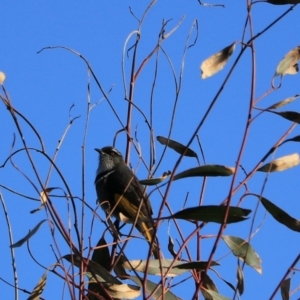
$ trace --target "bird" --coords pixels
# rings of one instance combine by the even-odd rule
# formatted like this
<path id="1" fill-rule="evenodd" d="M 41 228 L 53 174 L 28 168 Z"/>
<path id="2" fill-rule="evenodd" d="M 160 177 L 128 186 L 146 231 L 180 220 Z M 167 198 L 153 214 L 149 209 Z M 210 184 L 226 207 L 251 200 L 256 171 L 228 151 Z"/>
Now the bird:
<path id="1" fill-rule="evenodd" d="M 115 148 L 111 146 L 107 146 L 100 149 L 96 148 L 95 150 L 99 153 L 99 165 L 96 174 L 95 185 L 97 196 L 97 201 L 108 214 L 120 219 L 120 214 L 132 220 L 136 221 L 135 226 L 150 244 L 153 238 L 152 213 L 153 215 L 151 204 L 147 195 L 144 191 L 144 187 L 139 183 L 138 179 L 132 171 L 126 164 L 121 153 Z M 155 259 L 160 259 L 160 253 L 156 239 L 152 245 L 152 249 L 151 250 Z M 138 217 L 136 216 L 139 211 Z"/>

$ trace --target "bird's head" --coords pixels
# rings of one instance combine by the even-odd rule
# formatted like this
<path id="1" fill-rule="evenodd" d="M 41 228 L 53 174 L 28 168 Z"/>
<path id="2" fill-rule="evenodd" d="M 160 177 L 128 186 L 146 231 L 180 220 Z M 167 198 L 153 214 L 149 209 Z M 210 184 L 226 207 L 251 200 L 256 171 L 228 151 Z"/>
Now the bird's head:
<path id="1" fill-rule="evenodd" d="M 101 149 L 95 149 L 99 154 L 99 166 L 97 171 L 97 175 L 98 174 L 113 170 L 117 165 L 123 162 L 123 158 L 121 153 L 115 148 L 110 146 L 106 146 Z"/>

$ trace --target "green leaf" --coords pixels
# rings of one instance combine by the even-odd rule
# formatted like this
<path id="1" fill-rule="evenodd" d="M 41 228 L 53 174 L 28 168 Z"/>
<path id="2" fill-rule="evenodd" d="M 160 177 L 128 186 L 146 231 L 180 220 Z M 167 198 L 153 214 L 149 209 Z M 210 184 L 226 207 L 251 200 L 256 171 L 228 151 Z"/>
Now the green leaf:
<path id="1" fill-rule="evenodd" d="M 239 266 L 238 265 L 237 274 L 237 290 L 238 290 L 240 295 L 242 295 L 244 291 L 244 280 L 243 271 L 241 267 Z"/>
<path id="2" fill-rule="evenodd" d="M 153 185 L 156 185 L 162 182 L 167 178 L 170 176 L 171 172 L 165 172 L 162 176 L 157 178 L 152 178 L 138 181 L 143 185 L 149 186 Z"/>
<path id="3" fill-rule="evenodd" d="M 176 180 L 188 177 L 208 176 L 212 177 L 217 176 L 230 176 L 235 173 L 235 168 L 223 166 L 221 165 L 205 165 L 203 166 L 197 167 L 186 170 L 174 176 L 173 180 Z"/>
<path id="4" fill-rule="evenodd" d="M 231 300 L 231 298 L 226 297 L 212 290 L 206 290 L 206 292 L 210 294 L 213 298 L 211 299 L 216 300 Z"/>
<path id="5" fill-rule="evenodd" d="M 153 282 L 149 280 L 146 280 L 145 285 L 147 294 L 151 294 L 154 289 L 156 289 L 158 284 Z M 169 291 L 165 291 L 164 293 L 164 297 L 163 299 L 168 300 L 182 300 Z M 152 297 L 155 299 L 162 299 L 162 298 L 163 290 L 160 285 L 159 287 Z M 130 276 L 130 279 L 143 288 L 143 284 L 140 279 L 136 276 Z"/>
<path id="6" fill-rule="evenodd" d="M 31 230 L 29 232 L 26 236 L 17 242 L 10 246 L 12 248 L 20 247 L 23 244 L 27 241 L 37 232 L 40 227 L 46 220 L 43 220 L 40 222 Z"/>
<path id="7" fill-rule="evenodd" d="M 214 283 L 211 279 L 205 272 L 201 272 L 201 276 L 203 284 L 202 285 L 201 292 L 203 295 L 205 300 L 212 300 L 214 299 L 212 295 L 208 292 L 208 290 L 213 291 L 217 293 L 218 293 L 218 290 Z"/>
<path id="8" fill-rule="evenodd" d="M 261 265 L 261 260 L 249 243 L 242 239 L 238 237 L 232 236 L 222 236 L 222 238 L 227 245 L 231 250 L 233 254 L 241 259 L 248 265 L 252 267 L 257 270 L 257 272 L 261 274 L 262 270 Z"/>
<path id="9" fill-rule="evenodd" d="M 235 49 L 235 41 L 234 43 L 226 47 L 219 52 L 213 55 L 208 58 L 202 63 L 200 68 L 201 68 L 202 79 L 208 78 L 208 77 L 212 76 L 224 68 L 230 57 L 234 51 Z"/>
<path id="10" fill-rule="evenodd" d="M 257 170 L 257 171 L 264 172 L 272 172 L 283 171 L 296 166 L 300 163 L 300 157 L 298 153 L 295 153 L 293 154 L 281 157 L 266 164 Z"/>
<path id="11" fill-rule="evenodd" d="M 168 217 L 163 217 L 166 219 L 176 218 L 177 219 L 191 220 L 207 222 L 213 222 L 221 224 L 225 223 L 224 222 L 224 218 L 226 210 L 226 206 L 210 205 L 208 206 L 198 206 L 184 209 Z M 240 207 L 230 207 L 229 209 L 228 216 L 226 222 L 227 224 L 232 223 L 243 221 L 247 219 L 246 216 L 248 216 L 251 210 L 239 208 Z"/>
<path id="12" fill-rule="evenodd" d="M 190 270 L 190 269 L 194 269 L 199 271 L 201 270 L 205 270 L 207 266 L 208 262 L 206 261 L 196 261 L 194 262 L 190 262 L 177 265 L 174 268 Z M 215 261 L 211 261 L 210 267 L 215 266 L 219 266 L 220 264 Z"/>
<path id="13" fill-rule="evenodd" d="M 97 275 L 102 278 L 104 282 L 112 284 L 121 284 L 123 283 L 113 276 L 104 268 L 95 262 L 89 260 L 89 262 L 86 258 L 82 258 L 86 261 L 88 261 L 87 270 L 89 273 Z M 69 254 L 62 257 L 68 261 L 72 264 L 80 268 L 81 266 L 81 258 L 79 255 Z"/>
<path id="14" fill-rule="evenodd" d="M 291 279 L 292 278 L 287 278 L 289 279 L 286 279 L 282 282 L 281 287 L 281 292 L 282 300 L 289 300 L 290 285 Z"/>
<path id="15" fill-rule="evenodd" d="M 294 4 L 300 3 L 300 0 L 268 0 L 265 2 L 271 3 L 269 4 L 279 5 Z"/>
<path id="16" fill-rule="evenodd" d="M 270 201 L 265 198 L 262 197 L 260 198 L 261 202 L 267 211 L 280 223 L 286 226 L 290 229 L 297 232 L 300 232 L 300 221 L 292 217 L 280 208 L 274 204 Z"/>
<path id="17" fill-rule="evenodd" d="M 47 270 L 42 276 L 38 283 L 35 287 L 31 294 L 30 295 L 27 299 L 28 300 L 38 300 L 40 299 L 46 285 L 47 275 Z"/>
<path id="18" fill-rule="evenodd" d="M 110 262 L 111 258 L 110 256 L 109 249 L 105 240 L 104 235 L 103 235 L 98 242 L 96 247 L 100 247 L 99 248 L 95 249 L 92 256 L 92 261 L 96 262 L 98 264 L 103 267 L 108 271 L 109 271 L 110 267 Z"/>
<path id="19" fill-rule="evenodd" d="M 286 119 L 296 123 L 300 124 L 300 114 L 296 112 L 292 111 L 277 112 L 268 110 L 268 112 L 270 112 L 278 115 Z"/>
<path id="20" fill-rule="evenodd" d="M 123 263 L 123 267 L 128 270 L 133 270 L 141 272 L 145 272 L 146 266 L 148 263 L 147 274 L 161 276 L 162 272 L 164 276 L 169 277 L 174 277 L 184 273 L 187 272 L 187 269 L 183 269 L 183 270 L 175 268 L 179 265 L 183 264 L 183 262 L 181 261 L 175 261 L 171 259 L 163 259 L 160 261 L 156 259 L 148 261 L 146 260 L 134 260 L 127 262 L 126 261 Z M 169 269 L 169 268 L 172 263 L 173 267 L 166 273 L 167 269 Z M 160 268 L 160 264 L 161 262 L 161 267 Z"/>
<path id="21" fill-rule="evenodd" d="M 196 152 L 195 152 L 189 148 L 178 142 L 161 136 L 157 136 L 157 140 L 163 145 L 165 145 L 170 148 L 174 150 L 178 153 L 181 154 L 185 153 L 184 156 L 193 157 L 197 157 L 197 156 Z"/>

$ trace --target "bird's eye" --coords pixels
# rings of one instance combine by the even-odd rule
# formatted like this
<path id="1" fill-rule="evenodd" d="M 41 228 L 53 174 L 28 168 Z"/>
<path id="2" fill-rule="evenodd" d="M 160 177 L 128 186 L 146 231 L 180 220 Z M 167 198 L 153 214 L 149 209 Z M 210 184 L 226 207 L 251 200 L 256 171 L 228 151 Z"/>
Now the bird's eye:
<path id="1" fill-rule="evenodd" d="M 113 151 L 111 151 L 110 154 L 112 157 L 115 156 L 115 152 Z"/>

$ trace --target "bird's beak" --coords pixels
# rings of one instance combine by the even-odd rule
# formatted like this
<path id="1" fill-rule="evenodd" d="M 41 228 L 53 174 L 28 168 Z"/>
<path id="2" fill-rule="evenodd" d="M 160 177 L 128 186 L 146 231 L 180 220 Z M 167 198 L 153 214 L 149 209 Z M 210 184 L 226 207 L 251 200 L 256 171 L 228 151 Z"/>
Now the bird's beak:
<path id="1" fill-rule="evenodd" d="M 97 148 L 93 149 L 96 151 L 101 155 L 102 154 L 102 150 Z"/>

